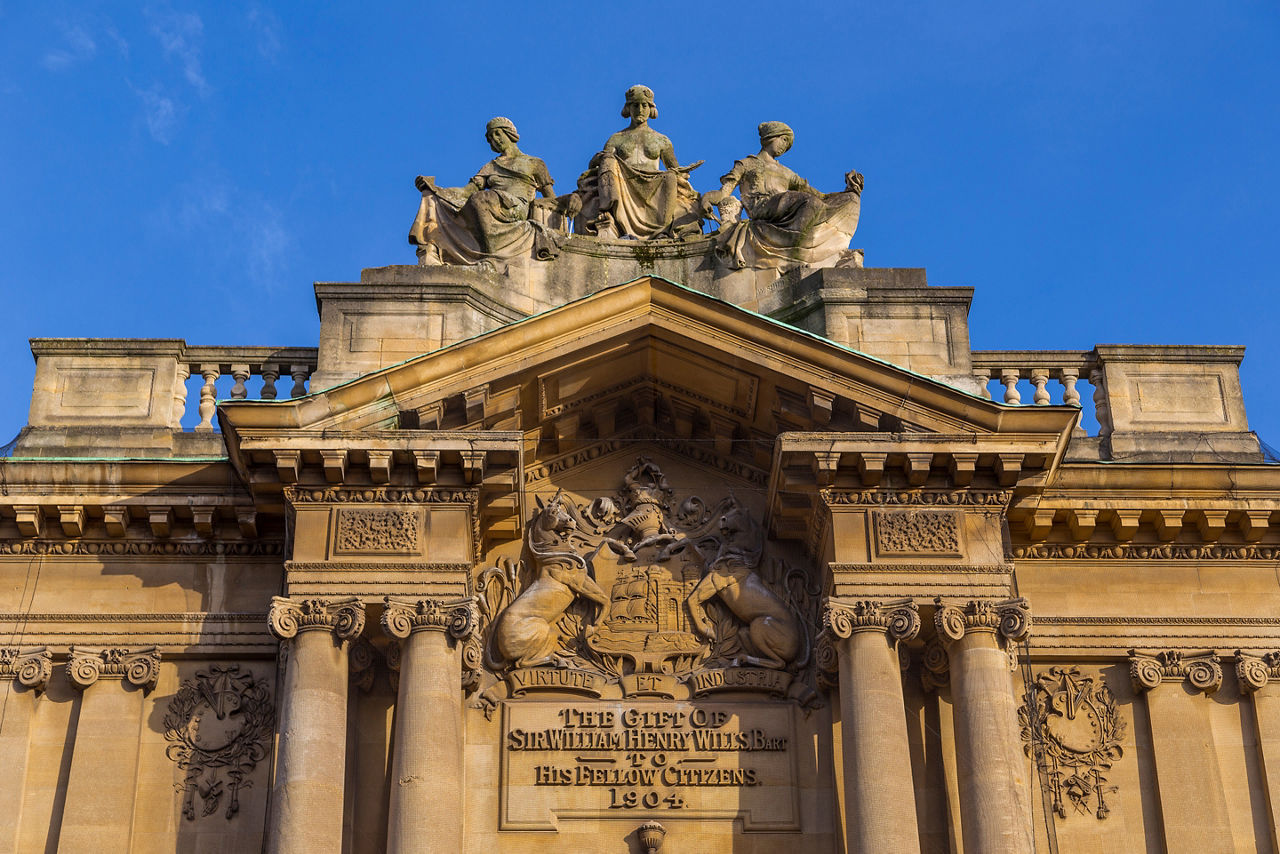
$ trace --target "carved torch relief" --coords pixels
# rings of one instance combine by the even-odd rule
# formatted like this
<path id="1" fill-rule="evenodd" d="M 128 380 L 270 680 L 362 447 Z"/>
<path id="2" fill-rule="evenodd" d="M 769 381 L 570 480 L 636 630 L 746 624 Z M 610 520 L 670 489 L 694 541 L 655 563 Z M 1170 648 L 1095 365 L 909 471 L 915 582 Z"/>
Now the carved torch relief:
<path id="1" fill-rule="evenodd" d="M 816 704 L 813 631 L 819 623 L 820 592 L 810 573 L 773 554 L 752 511 L 731 495 L 712 504 L 693 494 L 679 500 L 658 464 L 642 456 L 625 475 L 617 494 L 581 504 L 562 491 L 537 499 L 520 562 L 504 562 L 481 571 L 476 586 L 486 687 L 477 700 L 487 716 L 502 708 L 502 829 L 553 829 L 560 818 L 597 817 L 603 812 L 621 815 L 740 819 L 747 830 L 798 830 L 796 712 L 799 703 Z"/>

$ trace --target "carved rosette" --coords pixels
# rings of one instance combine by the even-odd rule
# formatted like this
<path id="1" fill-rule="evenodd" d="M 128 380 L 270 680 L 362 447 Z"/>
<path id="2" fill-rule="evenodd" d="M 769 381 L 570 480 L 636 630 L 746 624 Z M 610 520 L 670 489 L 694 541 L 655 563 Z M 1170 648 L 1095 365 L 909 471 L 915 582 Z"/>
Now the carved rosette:
<path id="1" fill-rule="evenodd" d="M 1121 744 L 1126 728 L 1112 693 L 1100 679 L 1083 676 L 1077 667 L 1053 667 L 1038 676 L 1026 695 L 1018 714 L 1025 752 L 1037 761 L 1042 782 L 1051 798 L 1053 811 L 1060 818 L 1066 818 L 1068 803 L 1080 814 L 1094 813 L 1098 819 L 1105 819 L 1110 811 L 1104 798 L 1117 789 L 1109 784 L 1107 776 L 1114 762 L 1122 756 Z"/>
<path id="2" fill-rule="evenodd" d="M 0 679 L 13 679 L 26 687 L 38 692 L 43 690 L 52 675 L 52 654 L 47 648 L 40 647 L 24 650 L 13 648 L 0 648 Z"/>
<path id="3" fill-rule="evenodd" d="M 364 629 L 365 619 L 364 607 L 358 598 L 354 597 L 333 600 L 309 599 L 300 601 L 278 596 L 273 598 L 268 617 L 269 630 L 280 639 L 292 639 L 302 631 L 321 630 L 332 632 L 337 641 L 347 641 L 359 636 Z"/>
<path id="4" fill-rule="evenodd" d="M 957 642 L 970 632 L 979 631 L 994 633 L 1000 641 L 1018 643 L 1029 637 L 1032 626 L 1032 618 L 1029 604 L 1025 598 L 1012 598 L 996 602 L 975 600 L 963 605 L 945 603 L 940 599 L 936 599 L 935 626 L 939 639 L 945 644 Z"/>
<path id="5" fill-rule="evenodd" d="M 160 652 L 153 646 L 135 649 L 121 648 L 100 649 L 72 646 L 67 666 L 68 675 L 75 686 L 82 690 L 88 688 L 100 679 L 119 679 L 148 691 L 155 686 L 159 672 Z"/>
<path id="6" fill-rule="evenodd" d="M 1240 650 L 1235 650 L 1236 664 L 1236 674 L 1242 689 L 1251 693 L 1263 688 L 1272 680 L 1280 680 L 1280 652 L 1270 652 L 1261 657 L 1249 655 Z"/>
<path id="7" fill-rule="evenodd" d="M 1154 656 L 1143 655 L 1134 650 L 1129 650 L 1130 675 L 1136 691 L 1150 691 L 1162 683 L 1187 681 L 1198 691 L 1208 694 L 1216 692 L 1222 685 L 1223 671 L 1216 652 L 1210 652 L 1189 656 L 1175 650 L 1159 652 Z"/>
<path id="8" fill-rule="evenodd" d="M 884 633 L 895 643 L 911 640 L 917 636 L 922 625 L 917 605 L 909 599 L 884 603 L 870 600 L 848 602 L 828 598 L 823 615 L 824 627 L 837 638 L 846 639 L 858 632 L 871 631 Z"/>

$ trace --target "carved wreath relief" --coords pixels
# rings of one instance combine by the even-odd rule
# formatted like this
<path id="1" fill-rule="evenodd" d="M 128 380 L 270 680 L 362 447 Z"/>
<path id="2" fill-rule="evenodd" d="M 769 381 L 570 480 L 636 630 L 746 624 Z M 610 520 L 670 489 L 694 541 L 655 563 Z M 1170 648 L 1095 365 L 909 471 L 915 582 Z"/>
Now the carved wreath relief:
<path id="1" fill-rule="evenodd" d="M 600 697 L 609 685 L 619 685 L 624 696 L 697 696 L 720 690 L 755 690 L 779 696 L 812 698 L 811 645 L 807 626 L 817 624 L 818 592 L 803 571 L 764 557 L 764 537 L 757 520 L 731 496 L 711 507 L 694 495 L 673 509 L 673 491 L 658 465 L 643 457 L 628 471 L 618 495 L 579 506 L 561 492 L 543 501 L 528 528 L 525 563 L 490 567 L 478 577 L 478 595 L 487 667 L 503 677 L 510 696 L 519 696 L 531 688 L 554 688 Z M 502 693 L 491 688 L 481 700 L 490 709 Z"/>
<path id="2" fill-rule="evenodd" d="M 224 816 L 230 820 L 239 810 L 238 792 L 252 784 L 247 778 L 267 752 L 273 732 L 274 720 L 271 699 L 265 682 L 232 665 L 215 665 L 184 682 L 171 701 L 164 721 L 166 738 L 170 743 L 166 753 L 185 773 L 184 780 L 174 788 L 183 793 L 183 813 L 188 821 L 196 818 L 197 797 L 202 803 L 200 817 L 208 816 L 217 810 L 224 794 L 229 795 Z"/>
<path id="3" fill-rule="evenodd" d="M 1019 713 L 1025 752 L 1036 760 L 1052 798 L 1053 811 L 1065 819 L 1067 802 L 1080 814 L 1095 813 L 1098 819 L 1105 819 L 1109 812 L 1104 796 L 1117 788 L 1108 784 L 1106 774 L 1123 753 L 1120 743 L 1125 734 L 1125 723 L 1118 713 L 1114 697 L 1106 685 L 1092 677 L 1085 677 L 1074 667 L 1054 667 L 1039 676 L 1027 694 Z"/>

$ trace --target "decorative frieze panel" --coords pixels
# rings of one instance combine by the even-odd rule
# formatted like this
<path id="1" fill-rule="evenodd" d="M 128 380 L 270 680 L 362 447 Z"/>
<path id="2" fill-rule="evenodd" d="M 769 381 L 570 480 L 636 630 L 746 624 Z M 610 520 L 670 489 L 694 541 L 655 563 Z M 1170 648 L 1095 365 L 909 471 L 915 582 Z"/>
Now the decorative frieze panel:
<path id="1" fill-rule="evenodd" d="M 1013 493 L 1007 490 L 990 490 L 968 489 L 946 490 L 922 489 L 896 489 L 852 490 L 824 488 L 818 492 L 827 506 L 910 507 L 988 507 L 1001 511 L 1011 500 Z"/>
<path id="2" fill-rule="evenodd" d="M 1208 694 L 1215 693 L 1222 685 L 1223 671 L 1216 653 L 1212 652 L 1189 656 L 1177 650 L 1162 651 L 1153 656 L 1143 655 L 1134 650 L 1129 650 L 1130 675 L 1136 691 L 1149 691 L 1166 682 L 1179 683 L 1185 681 L 1198 691 Z"/>
<path id="3" fill-rule="evenodd" d="M 874 514 L 874 527 L 877 550 L 880 555 L 940 555 L 949 556 L 961 554 L 961 533 L 960 518 L 957 513 L 942 511 L 913 510 L 902 512 L 879 512 Z"/>
<path id="4" fill-rule="evenodd" d="M 421 511 L 416 509 L 370 508 L 344 508 L 337 508 L 336 515 L 333 550 L 336 555 L 385 554 L 416 554 L 420 549 L 423 518 Z"/>
<path id="5" fill-rule="evenodd" d="M 1104 820 L 1110 812 L 1105 796 L 1118 790 L 1107 782 L 1112 764 L 1121 758 L 1126 725 L 1119 714 L 1113 694 L 1101 680 L 1084 676 L 1074 667 L 1052 667 L 1038 676 L 1028 691 L 1018 712 L 1025 752 L 1035 760 L 1041 773 L 1041 780 L 1051 797 L 1053 810 L 1059 818 L 1066 818 L 1068 803 L 1079 815 L 1093 814 Z"/>
<path id="6" fill-rule="evenodd" d="M 44 647 L 22 650 L 18 648 L 5 647 L 0 649 L 0 679 L 14 679 L 20 684 L 37 691 L 42 691 L 52 675 L 52 653 Z"/>
<path id="7" fill-rule="evenodd" d="M 239 810 L 239 791 L 252 785 L 249 777 L 268 752 L 274 729 L 274 711 L 267 684 L 234 664 L 213 666 L 184 681 L 168 705 L 164 720 L 167 754 L 184 774 L 183 780 L 174 787 L 183 795 L 182 806 L 184 817 L 189 821 L 205 817 L 212 815 L 226 797 L 225 819 L 231 820 Z"/>

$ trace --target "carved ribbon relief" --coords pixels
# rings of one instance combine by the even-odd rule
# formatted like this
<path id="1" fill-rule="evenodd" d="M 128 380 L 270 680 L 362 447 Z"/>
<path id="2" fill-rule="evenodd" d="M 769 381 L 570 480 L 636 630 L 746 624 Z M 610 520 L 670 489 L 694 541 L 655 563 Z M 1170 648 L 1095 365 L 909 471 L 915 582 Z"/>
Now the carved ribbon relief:
<path id="1" fill-rule="evenodd" d="M 561 492 L 540 503 L 528 529 L 524 563 L 507 562 L 487 569 L 476 580 L 486 669 L 503 676 L 512 697 L 531 689 L 560 689 L 599 697 L 613 684 L 626 696 L 694 696 L 719 690 L 756 690 L 780 696 L 812 696 L 813 656 L 810 628 L 819 622 L 819 591 L 804 571 L 767 556 L 763 531 L 747 509 L 730 496 L 712 506 L 694 495 L 673 508 L 673 491 L 657 464 L 642 457 L 626 475 L 616 498 L 600 498 L 582 507 Z"/>
<path id="2" fill-rule="evenodd" d="M 230 820 L 239 810 L 238 792 L 252 784 L 248 777 L 267 752 L 273 735 L 274 715 L 266 682 L 232 665 L 215 665 L 184 682 L 170 702 L 164 721 L 168 756 L 185 772 L 184 779 L 174 787 L 183 794 L 183 812 L 186 820 L 195 820 L 198 801 L 202 818 L 213 814 L 227 796 L 224 816 Z"/>
<path id="3" fill-rule="evenodd" d="M 1037 762 L 1044 785 L 1051 796 L 1053 810 L 1061 819 L 1066 817 L 1068 804 L 1079 814 L 1095 814 L 1098 819 L 1105 819 L 1110 812 L 1104 797 L 1118 789 L 1108 784 L 1107 776 L 1114 762 L 1122 756 L 1121 741 L 1126 733 L 1126 724 L 1119 714 L 1114 697 L 1105 684 L 1093 677 L 1082 676 L 1078 667 L 1053 667 L 1039 676 L 1026 695 L 1019 713 L 1025 752 Z"/>

